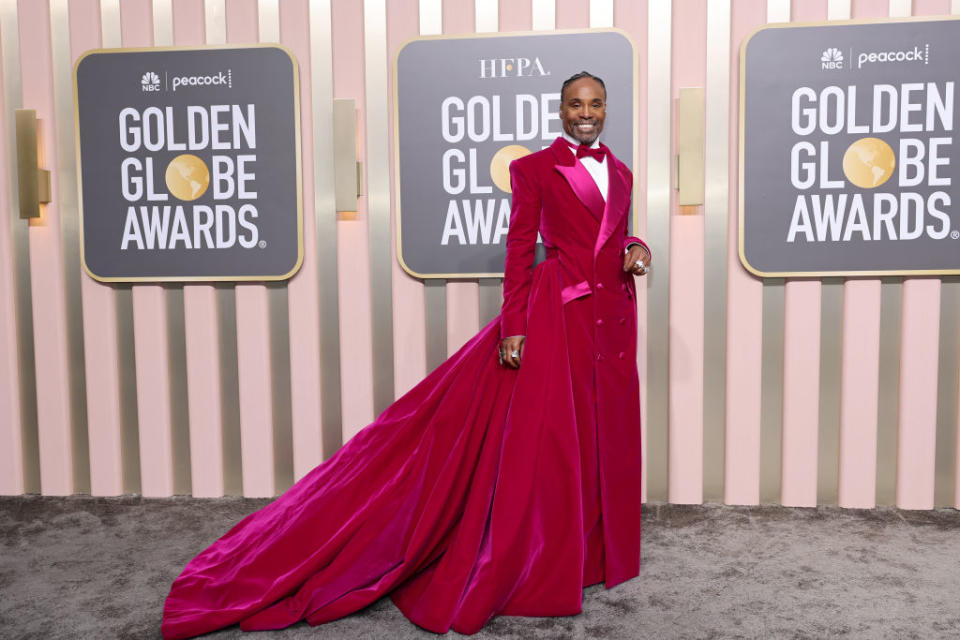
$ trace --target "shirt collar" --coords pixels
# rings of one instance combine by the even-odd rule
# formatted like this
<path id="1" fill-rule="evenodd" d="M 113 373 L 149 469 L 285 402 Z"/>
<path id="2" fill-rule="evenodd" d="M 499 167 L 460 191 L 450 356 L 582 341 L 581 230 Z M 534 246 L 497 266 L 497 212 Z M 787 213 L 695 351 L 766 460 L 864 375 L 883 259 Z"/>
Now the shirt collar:
<path id="1" fill-rule="evenodd" d="M 576 154 L 576 148 L 580 146 L 580 142 L 574 138 L 564 130 L 562 129 L 561 133 L 563 138 L 572 146 L 572 151 Z M 590 146 L 592 148 L 599 148 L 600 142 L 599 135 L 593 142 Z"/>

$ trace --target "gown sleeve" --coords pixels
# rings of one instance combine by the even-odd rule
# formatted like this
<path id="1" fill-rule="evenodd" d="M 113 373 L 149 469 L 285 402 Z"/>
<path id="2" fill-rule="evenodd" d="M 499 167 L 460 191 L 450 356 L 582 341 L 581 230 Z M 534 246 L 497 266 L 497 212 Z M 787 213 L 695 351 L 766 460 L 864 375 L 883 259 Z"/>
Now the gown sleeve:
<path id="1" fill-rule="evenodd" d="M 503 288 L 503 303 L 501 315 L 501 337 L 526 335 L 526 312 L 532 279 L 535 250 L 540 218 L 541 201 L 540 186 L 525 163 L 515 161 L 510 164 L 512 199 L 510 222 L 506 243 L 506 255 Z"/>

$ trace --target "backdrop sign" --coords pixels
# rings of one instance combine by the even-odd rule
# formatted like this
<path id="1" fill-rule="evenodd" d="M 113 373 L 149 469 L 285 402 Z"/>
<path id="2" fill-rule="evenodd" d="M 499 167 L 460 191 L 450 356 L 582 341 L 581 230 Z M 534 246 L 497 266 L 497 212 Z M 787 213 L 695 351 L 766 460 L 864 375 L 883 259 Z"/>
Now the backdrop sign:
<path id="1" fill-rule="evenodd" d="M 396 102 L 396 160 L 398 188 L 398 256 L 403 267 L 417 278 L 502 276 L 510 209 L 509 162 L 550 145 L 561 133 L 558 92 L 564 79 L 584 69 L 604 79 L 608 94 L 608 113 L 601 139 L 626 165 L 633 166 L 635 122 L 635 57 L 632 43 L 623 33 L 612 30 L 586 32 L 423 38 L 408 42 L 398 53 L 395 72 Z"/>
<path id="2" fill-rule="evenodd" d="M 103 281 L 179 280 L 279 280 L 293 275 L 302 260 L 298 76 L 296 61 L 286 50 L 273 45 L 236 48 L 119 50 L 95 50 L 82 56 L 75 68 L 78 149 L 81 195 L 81 251 L 87 272 Z"/>
<path id="3" fill-rule="evenodd" d="M 741 121 L 740 257 L 747 270 L 764 276 L 822 275 L 939 274 L 960 273 L 960 192 L 954 183 L 960 163 L 954 132 L 958 124 L 957 62 L 960 57 L 960 22 L 953 20 L 831 24 L 820 26 L 773 26 L 761 29 L 745 42 L 741 56 Z"/>

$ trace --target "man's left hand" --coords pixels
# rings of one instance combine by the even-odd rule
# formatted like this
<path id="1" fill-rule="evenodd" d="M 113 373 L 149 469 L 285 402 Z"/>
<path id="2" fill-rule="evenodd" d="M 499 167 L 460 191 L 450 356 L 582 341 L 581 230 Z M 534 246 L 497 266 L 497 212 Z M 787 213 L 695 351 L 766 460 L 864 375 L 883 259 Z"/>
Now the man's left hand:
<path id="1" fill-rule="evenodd" d="M 634 275 L 645 275 L 650 267 L 651 256 L 643 246 L 634 244 L 625 252 L 623 264 L 623 270 Z"/>

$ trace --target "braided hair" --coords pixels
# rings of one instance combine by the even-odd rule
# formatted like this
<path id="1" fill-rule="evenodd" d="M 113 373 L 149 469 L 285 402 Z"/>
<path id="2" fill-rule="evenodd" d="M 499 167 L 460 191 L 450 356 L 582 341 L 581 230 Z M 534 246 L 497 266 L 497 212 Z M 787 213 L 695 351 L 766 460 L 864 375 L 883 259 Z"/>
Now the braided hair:
<path id="1" fill-rule="evenodd" d="M 604 92 L 605 97 L 606 95 L 606 90 L 604 82 L 601 78 L 586 71 L 582 71 L 575 74 L 564 81 L 561 90 L 561 103 L 562 103 L 565 90 L 571 83 L 584 78 L 589 78 L 599 83 Z"/>

